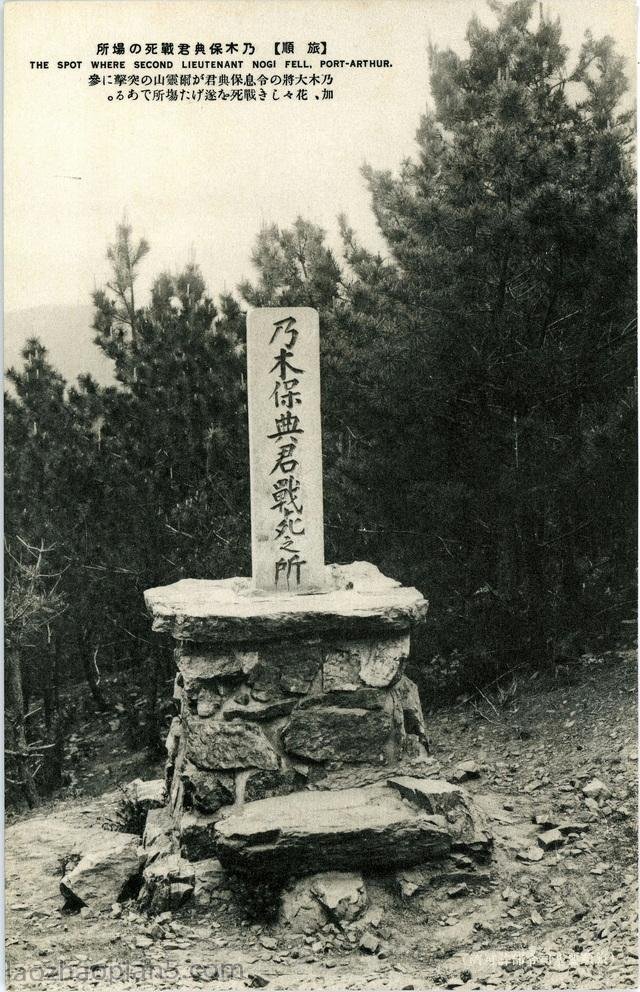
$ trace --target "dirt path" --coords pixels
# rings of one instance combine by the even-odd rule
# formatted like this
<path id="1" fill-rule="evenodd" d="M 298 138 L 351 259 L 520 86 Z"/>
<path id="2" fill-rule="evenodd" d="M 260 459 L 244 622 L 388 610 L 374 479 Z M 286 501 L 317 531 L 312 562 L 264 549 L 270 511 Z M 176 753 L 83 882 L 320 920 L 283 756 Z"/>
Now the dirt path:
<path id="1" fill-rule="evenodd" d="M 434 756 L 447 774 L 459 760 L 474 759 L 481 767 L 480 777 L 465 784 L 488 814 L 497 844 L 492 864 L 482 868 L 480 885 L 450 897 L 447 889 L 401 902 L 392 893 L 392 878 L 370 885 L 368 928 L 380 944 L 374 955 L 358 950 L 358 928 L 341 933 L 330 927 L 302 938 L 243 920 L 233 907 L 209 913 L 187 911 L 158 925 L 125 906 L 122 917 L 63 914 L 59 886 L 62 858 L 78 835 L 97 829 L 113 814 L 119 793 L 61 802 L 9 825 L 6 832 L 6 948 L 9 988 L 108 989 L 142 988 L 157 989 L 267 987 L 271 989 L 357 988 L 620 988 L 637 986 L 636 839 L 637 822 L 636 657 L 632 651 L 592 658 L 556 673 L 556 679 L 527 678 L 511 689 L 431 715 L 429 724 Z M 524 852 L 537 846 L 533 815 L 547 812 L 584 826 L 538 860 L 528 860 Z M 582 789 L 595 778 L 607 789 L 589 801 Z M 88 792 L 97 774 L 86 765 Z"/>

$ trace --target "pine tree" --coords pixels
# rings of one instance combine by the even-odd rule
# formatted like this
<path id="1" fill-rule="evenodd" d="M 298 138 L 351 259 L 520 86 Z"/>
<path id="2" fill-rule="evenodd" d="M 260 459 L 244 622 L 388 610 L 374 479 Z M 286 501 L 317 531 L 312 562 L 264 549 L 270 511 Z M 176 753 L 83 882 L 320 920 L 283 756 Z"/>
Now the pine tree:
<path id="1" fill-rule="evenodd" d="M 515 652 L 552 650 L 563 630 L 587 622 L 599 566 L 634 533 L 628 505 L 629 484 L 618 490 L 604 466 L 632 459 L 635 238 L 630 114 L 618 110 L 627 82 L 610 38 L 596 42 L 589 34 L 571 71 L 559 23 L 540 16 L 531 0 L 507 4 L 490 3 L 499 23 L 491 30 L 474 18 L 468 28 L 469 57 L 430 49 L 432 108 L 419 123 L 417 160 L 405 162 L 398 176 L 366 169 L 375 215 L 393 254 L 390 263 L 369 255 L 345 231 L 348 259 L 358 278 L 348 291 L 355 311 L 351 336 L 368 335 L 371 357 L 362 369 L 370 404 L 363 431 L 374 476 L 385 479 L 376 514 L 388 534 L 384 547 L 404 573 L 435 593 L 435 625 L 440 624 L 448 649 L 454 641 L 505 663 Z M 616 439 L 607 423 L 626 424 L 626 433 Z M 411 540 L 411 553 L 403 558 L 404 541 Z"/>

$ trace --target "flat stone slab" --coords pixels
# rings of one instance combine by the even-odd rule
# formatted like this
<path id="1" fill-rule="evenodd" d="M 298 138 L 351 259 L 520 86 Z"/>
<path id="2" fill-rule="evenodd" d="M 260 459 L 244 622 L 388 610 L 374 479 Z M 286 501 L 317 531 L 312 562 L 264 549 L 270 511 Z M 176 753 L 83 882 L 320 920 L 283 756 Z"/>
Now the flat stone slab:
<path id="1" fill-rule="evenodd" d="M 228 869 L 285 877 L 327 870 L 349 871 L 362 869 L 387 872 L 399 867 L 408 867 L 447 856 L 454 840 L 444 817 L 432 815 L 402 797 L 398 790 L 382 783 L 367 786 L 333 791 L 298 792 L 284 797 L 269 798 L 246 804 L 243 810 L 217 822 L 215 826 L 216 851 L 221 862 Z"/>
<path id="2" fill-rule="evenodd" d="M 170 633 L 179 640 L 201 641 L 262 641 L 282 637 L 328 632 L 346 634 L 376 631 L 390 633 L 407 629 L 426 615 L 429 605 L 420 592 L 383 575 L 376 567 L 366 562 L 355 562 L 348 565 L 326 565 L 328 591 L 303 595 L 274 594 L 258 595 L 251 589 L 251 578 L 242 577 L 220 580 L 185 579 L 170 585 L 147 590 L 144 595 L 147 607 L 153 618 L 153 631 Z"/>

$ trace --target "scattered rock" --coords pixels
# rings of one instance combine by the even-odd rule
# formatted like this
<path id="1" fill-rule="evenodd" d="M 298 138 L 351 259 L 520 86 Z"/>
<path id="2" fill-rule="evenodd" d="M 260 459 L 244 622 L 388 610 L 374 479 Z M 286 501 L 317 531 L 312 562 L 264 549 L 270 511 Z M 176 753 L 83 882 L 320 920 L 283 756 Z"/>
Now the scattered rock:
<path id="1" fill-rule="evenodd" d="M 165 784 L 163 779 L 151 780 L 144 781 L 141 779 L 135 779 L 129 783 L 124 787 L 124 791 L 129 801 L 135 804 L 138 809 L 143 812 L 148 812 L 153 809 L 158 809 L 164 806 L 165 800 Z"/>
<path id="2" fill-rule="evenodd" d="M 276 949 L 278 945 L 278 942 L 275 938 L 266 936 L 260 936 L 259 941 L 264 948 L 271 950 Z"/>
<path id="3" fill-rule="evenodd" d="M 311 881 L 311 892 L 325 910 L 329 920 L 339 925 L 344 922 L 350 922 L 358 918 L 363 912 L 367 905 L 367 895 L 365 886 L 362 876 L 357 873 L 335 872 L 327 872 L 315 876 Z"/>
<path id="4" fill-rule="evenodd" d="M 418 870 L 406 870 L 396 874 L 396 882 L 401 898 L 408 899 L 424 891 L 426 887 L 426 885 L 423 873 Z"/>
<path id="5" fill-rule="evenodd" d="M 248 974 L 247 977 L 246 985 L 251 988 L 264 988 L 269 985 L 269 980 L 260 975 L 256 974 Z"/>
<path id="6" fill-rule="evenodd" d="M 143 885 L 138 896 L 139 905 L 154 915 L 179 908 L 194 892 L 194 869 L 192 864 L 176 854 L 160 857 L 145 866 L 143 873 Z"/>
<path id="7" fill-rule="evenodd" d="M 380 927 L 383 917 L 383 910 L 379 907 L 373 907 L 367 911 L 363 919 L 363 923 L 367 925 L 376 928 Z"/>
<path id="8" fill-rule="evenodd" d="M 589 874 L 599 875 L 603 874 L 611 869 L 611 865 L 606 863 L 602 863 L 592 868 Z"/>
<path id="9" fill-rule="evenodd" d="M 81 857 L 73 869 L 64 876 L 60 884 L 61 891 L 67 899 L 76 900 L 98 911 L 110 910 L 111 906 L 125 895 L 127 887 L 140 873 L 144 858 L 141 853 L 139 835 L 104 831 L 104 838 L 92 835 L 93 849 L 82 853 Z"/>
<path id="10" fill-rule="evenodd" d="M 219 861 L 215 857 L 193 863 L 194 903 L 201 907 L 210 905 L 212 901 L 215 901 L 221 890 L 225 890 L 227 883 L 224 871 Z"/>
<path id="11" fill-rule="evenodd" d="M 465 795 L 463 790 L 443 780 L 418 778 L 406 776 L 400 776 L 387 779 L 388 785 L 416 805 L 424 809 L 430 814 L 443 815 L 455 809 L 466 806 Z"/>
<path id="12" fill-rule="evenodd" d="M 609 788 L 600 780 L 596 778 L 592 780 L 582 788 L 582 792 L 585 797 L 592 798 L 597 798 L 597 797 L 610 794 Z"/>
<path id="13" fill-rule="evenodd" d="M 538 813 L 533 816 L 532 822 L 538 826 L 542 827 L 545 831 L 558 827 L 558 818 L 553 815 L 550 811 L 543 811 L 545 812 Z"/>
<path id="14" fill-rule="evenodd" d="M 479 765 L 474 760 L 467 760 L 457 764 L 452 772 L 447 777 L 449 782 L 457 783 L 461 783 L 468 780 L 479 778 L 481 773 Z"/>
<path id="15" fill-rule="evenodd" d="M 310 933 L 320 929 L 327 923 L 327 916 L 320 903 L 311 890 L 313 876 L 299 879 L 292 882 L 284 889 L 281 895 L 279 920 L 282 925 L 289 927 L 296 933 Z"/>
<path id="16" fill-rule="evenodd" d="M 517 850 L 516 857 L 523 861 L 535 862 L 540 861 L 543 857 L 543 851 L 538 847 L 531 847 L 524 849 Z"/>
<path id="17" fill-rule="evenodd" d="M 537 841 L 541 848 L 545 850 L 551 850 L 561 846 L 564 843 L 565 839 L 561 831 L 557 829 L 551 829 L 542 833 L 537 836 Z"/>
<path id="18" fill-rule="evenodd" d="M 579 834 L 589 830 L 589 824 L 585 823 L 569 821 L 562 821 L 557 824 L 557 828 L 563 836 L 564 836 L 574 833 Z"/>
<path id="19" fill-rule="evenodd" d="M 359 941 L 359 947 L 362 952 L 370 954 L 375 954 L 378 950 L 380 946 L 380 942 L 377 936 L 370 931 L 366 931 L 361 937 Z"/>
<path id="20" fill-rule="evenodd" d="M 572 897 L 567 899 L 567 903 L 571 909 L 571 918 L 572 922 L 577 922 L 585 916 L 587 912 L 587 908 L 578 900 Z"/>
<path id="21" fill-rule="evenodd" d="M 469 886 L 465 883 L 461 883 L 447 890 L 447 896 L 450 898 L 459 898 L 468 895 L 470 891 Z"/>

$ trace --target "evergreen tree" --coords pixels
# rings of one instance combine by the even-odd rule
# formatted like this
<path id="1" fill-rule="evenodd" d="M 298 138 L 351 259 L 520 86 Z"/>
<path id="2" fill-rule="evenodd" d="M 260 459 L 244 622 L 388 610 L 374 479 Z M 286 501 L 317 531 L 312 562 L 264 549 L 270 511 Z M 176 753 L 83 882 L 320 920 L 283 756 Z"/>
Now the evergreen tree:
<path id="1" fill-rule="evenodd" d="M 432 591 L 444 647 L 471 645 L 470 653 L 509 663 L 515 652 L 553 650 L 564 630 L 584 627 L 607 582 L 595 583 L 598 571 L 631 573 L 622 548 L 633 534 L 631 484 L 621 479 L 621 465 L 633 465 L 633 379 L 635 336 L 635 236 L 630 114 L 618 109 L 627 83 L 612 41 L 587 37 L 572 71 L 558 21 L 546 20 L 530 0 L 509 4 L 490 3 L 499 23 L 491 30 L 474 18 L 468 28 L 469 57 L 430 49 L 433 108 L 419 123 L 417 161 L 405 161 L 399 175 L 365 169 L 377 220 L 393 254 L 391 264 L 362 251 L 345 230 L 348 261 L 359 277 L 349 289 L 355 315 L 350 334 L 368 339 L 370 360 L 363 365 L 364 390 L 371 397 L 362 432 L 371 455 L 364 481 L 387 478 L 373 520 L 386 529 L 384 547 L 402 573 Z"/>
<path id="2" fill-rule="evenodd" d="M 129 647 L 143 645 L 142 660 L 150 699 L 149 734 L 155 735 L 155 705 L 159 678 L 169 675 L 170 652 L 163 646 L 151 644 L 141 596 L 146 588 L 188 577 L 218 577 L 250 571 L 248 463 L 244 369 L 243 317 L 237 304 L 228 296 L 222 298 L 220 312 L 209 297 L 197 265 L 189 263 L 179 275 L 161 274 L 153 283 L 149 304 L 136 309 L 123 307 L 117 300 L 132 299 L 132 290 L 116 273 L 107 290 L 95 293 L 97 343 L 114 362 L 118 386 L 103 392 L 104 420 L 101 433 L 104 455 L 98 466 L 95 481 L 102 494 L 95 522 L 104 535 L 103 556 L 119 586 L 106 610 L 113 627 L 134 642 Z M 131 267 L 124 266 L 132 287 L 144 251 L 133 245 L 129 226 L 121 225 L 110 259 L 132 258 Z"/>

